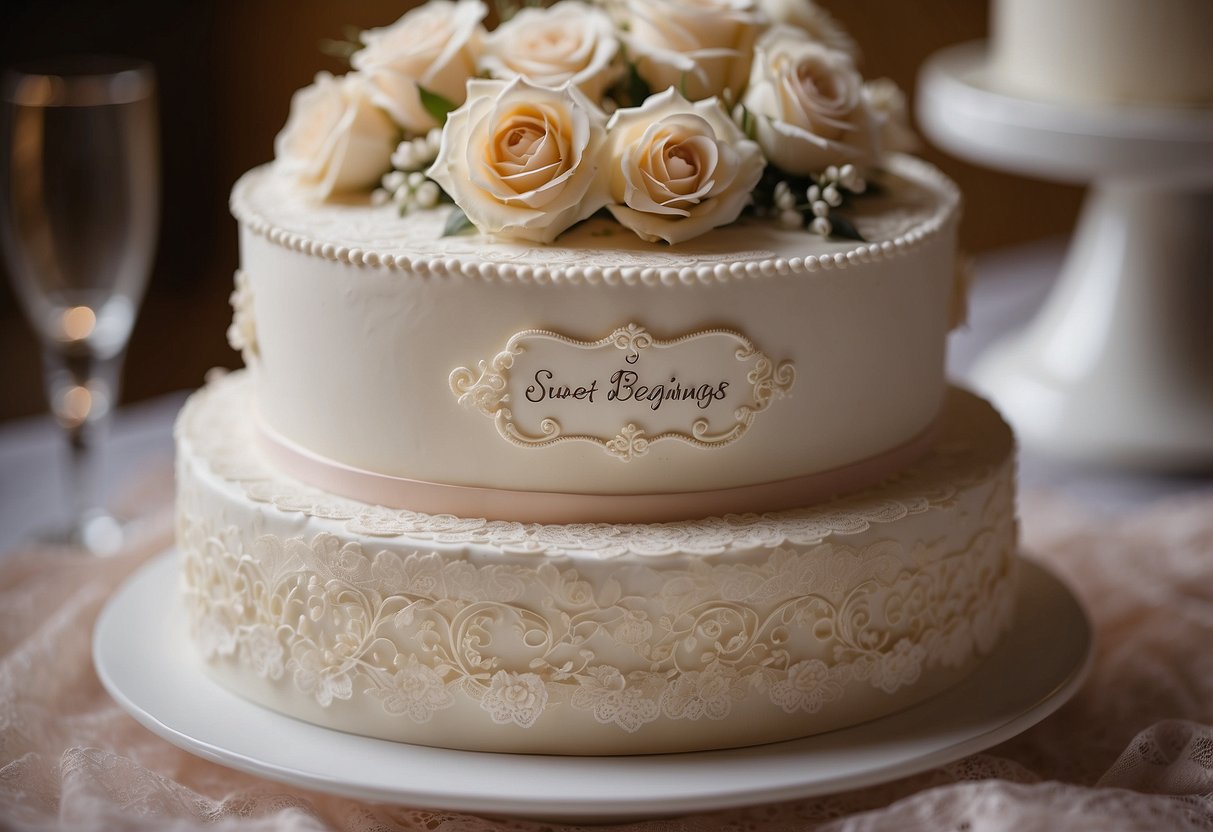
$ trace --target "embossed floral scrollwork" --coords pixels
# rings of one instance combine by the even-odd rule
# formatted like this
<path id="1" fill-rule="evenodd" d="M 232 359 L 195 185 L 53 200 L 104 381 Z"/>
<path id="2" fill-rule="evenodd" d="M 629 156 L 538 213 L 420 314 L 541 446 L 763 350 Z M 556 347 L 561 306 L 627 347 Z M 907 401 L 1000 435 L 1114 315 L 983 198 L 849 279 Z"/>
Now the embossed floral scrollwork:
<path id="1" fill-rule="evenodd" d="M 629 323 L 624 327 L 617 329 L 610 337 L 615 347 L 628 353 L 624 360 L 633 365 L 638 361 L 640 352 L 653 346 L 654 340 L 652 335 L 643 328 L 633 323 Z"/>
<path id="2" fill-rule="evenodd" d="M 622 428 L 619 435 L 605 443 L 605 450 L 611 455 L 625 462 L 647 453 L 650 442 L 643 430 L 634 424 L 630 423 Z"/>
<path id="3" fill-rule="evenodd" d="M 810 713 L 819 712 L 825 705 L 841 697 L 844 691 L 838 670 L 830 667 L 818 659 L 809 659 L 795 663 L 787 669 L 786 676 L 775 683 L 770 690 L 771 700 L 789 714 L 799 711 Z"/>
<path id="4" fill-rule="evenodd" d="M 532 726 L 542 714 L 548 700 L 548 691 L 542 679 L 534 673 L 519 674 L 501 670 L 494 674 L 482 699 L 482 706 L 494 722 L 504 724 L 512 723 L 524 728 Z"/>
<path id="5" fill-rule="evenodd" d="M 828 709 L 854 684 L 891 694 L 914 684 L 932 667 L 956 667 L 989 649 L 1010 618 L 1014 594 L 1013 522 L 1008 514 L 956 552 L 921 548 L 910 555 L 882 540 L 857 549 L 836 542 L 803 549 L 774 549 L 763 559 L 743 564 L 696 559 L 684 566 L 653 569 L 638 562 L 618 568 L 610 579 L 591 579 L 574 566 L 553 561 L 478 563 L 433 552 L 372 551 L 325 533 L 311 539 L 264 536 L 247 547 L 236 528 L 213 528 L 186 512 L 180 523 L 187 604 L 194 638 L 210 660 L 234 662 L 325 707 L 366 695 L 389 717 L 422 723 L 464 698 L 479 707 L 491 724 L 532 727 L 553 707 L 584 712 L 595 721 L 630 733 L 657 719 L 723 720 L 743 698 L 758 694 L 786 713 L 816 713 Z"/>
<path id="6" fill-rule="evenodd" d="M 507 391 L 507 377 L 516 357 L 522 350 L 518 347 L 508 347 L 495 355 L 491 361 L 480 361 L 477 365 L 477 373 L 466 367 L 457 368 L 450 373 L 449 384 L 458 397 L 459 404 L 473 407 L 483 412 L 496 413 L 501 406 Z"/>
<path id="7" fill-rule="evenodd" d="M 756 414 L 766 410 L 775 399 L 788 395 L 795 380 L 795 368 L 791 362 L 783 362 L 777 365 L 770 358 L 756 350 L 751 343 L 737 350 L 737 357 L 740 362 L 754 359 L 755 365 L 746 376 L 753 389 L 753 403 L 739 408 L 736 412 L 736 419 L 745 422 Z"/>
<path id="8" fill-rule="evenodd" d="M 368 690 L 368 694 L 380 701 L 385 712 L 390 715 L 404 717 L 419 723 L 428 722 L 435 712 L 451 707 L 456 700 L 447 688 L 444 676 L 434 669 L 420 662 L 415 654 L 411 654 L 405 659 L 397 662 L 398 666 L 392 674 L 382 670 L 373 676 L 375 683 Z M 445 671 L 451 668 L 441 667 Z"/>

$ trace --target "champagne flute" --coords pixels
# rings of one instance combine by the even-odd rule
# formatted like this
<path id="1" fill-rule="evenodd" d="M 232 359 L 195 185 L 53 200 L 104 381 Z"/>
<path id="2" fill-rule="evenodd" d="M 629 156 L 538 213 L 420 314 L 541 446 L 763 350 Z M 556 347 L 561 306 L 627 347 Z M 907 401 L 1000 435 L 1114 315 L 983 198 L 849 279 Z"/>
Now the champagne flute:
<path id="1" fill-rule="evenodd" d="M 121 544 L 122 526 L 104 510 L 99 488 L 100 451 L 119 392 L 120 373 L 127 344 L 148 276 L 158 226 L 159 178 L 158 139 L 154 72 L 148 64 L 127 58 L 97 56 L 58 59 L 4 72 L 0 87 L 0 243 L 19 300 L 40 341 L 45 389 L 52 413 L 67 439 L 67 519 L 50 540 L 101 554 L 115 550 Z"/>

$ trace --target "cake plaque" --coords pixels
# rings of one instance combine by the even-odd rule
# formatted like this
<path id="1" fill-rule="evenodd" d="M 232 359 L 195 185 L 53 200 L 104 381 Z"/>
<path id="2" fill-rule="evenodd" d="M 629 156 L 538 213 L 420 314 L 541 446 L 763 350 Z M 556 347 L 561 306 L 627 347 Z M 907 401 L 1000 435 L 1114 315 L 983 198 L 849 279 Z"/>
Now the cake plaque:
<path id="1" fill-rule="evenodd" d="M 624 463 L 646 454 L 653 443 L 669 439 L 702 448 L 722 447 L 742 438 L 758 413 L 789 393 L 796 377 L 792 361 L 774 362 L 741 333 L 725 329 L 694 331 L 669 340 L 658 339 L 640 324 L 630 323 L 595 341 L 584 341 L 546 330 L 527 330 L 515 333 L 491 360 L 481 360 L 474 369 L 462 366 L 450 372 L 450 387 L 460 403 L 492 418 L 500 435 L 516 445 L 536 448 L 569 441 L 591 442 Z"/>

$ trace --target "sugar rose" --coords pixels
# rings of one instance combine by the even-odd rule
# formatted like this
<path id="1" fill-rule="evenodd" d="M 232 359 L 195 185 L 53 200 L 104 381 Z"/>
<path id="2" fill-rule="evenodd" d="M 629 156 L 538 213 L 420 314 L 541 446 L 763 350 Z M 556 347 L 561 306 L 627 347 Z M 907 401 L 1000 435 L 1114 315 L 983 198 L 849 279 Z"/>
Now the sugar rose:
<path id="1" fill-rule="evenodd" d="M 742 103 L 751 116 L 757 139 L 769 161 L 790 174 L 807 174 L 822 170 L 829 165 L 869 162 L 875 154 L 874 127 L 865 103 L 862 78 L 848 55 L 813 41 L 802 30 L 785 26 L 778 26 L 765 33 L 756 46 L 751 84 Z"/>
<path id="2" fill-rule="evenodd" d="M 905 96 L 903 92 L 895 82 L 887 77 L 865 82 L 863 93 L 865 103 L 873 121 L 875 131 L 879 139 L 879 152 L 913 152 L 919 148 L 918 138 L 909 125 L 909 120 Z"/>
<path id="3" fill-rule="evenodd" d="M 390 167 L 390 157 L 399 139 L 399 129 L 385 113 L 374 105 L 364 79 L 355 74 L 335 78 L 327 73 L 319 73 L 312 85 L 296 92 L 292 99 L 288 121 L 275 140 L 276 163 L 283 172 L 296 178 L 323 199 L 338 193 L 370 190 Z"/>
<path id="4" fill-rule="evenodd" d="M 611 212 L 619 222 L 647 240 L 676 243 L 696 237 L 713 228 L 734 222 L 750 199 L 750 194 L 761 177 L 765 163 L 759 146 L 746 138 L 715 98 L 691 103 L 672 88 L 651 97 L 640 107 L 616 110 L 608 124 Z"/>
<path id="5" fill-rule="evenodd" d="M 392 25 L 362 32 L 365 47 L 351 57 L 352 66 L 367 76 L 376 102 L 411 135 L 424 135 L 429 129 L 440 126 L 422 103 L 419 88 L 424 88 L 458 104 L 464 101 L 466 80 L 476 73 L 476 60 L 483 34 L 481 23 L 488 11 L 481 0 L 432 0 L 407 13 Z"/>
<path id="6" fill-rule="evenodd" d="M 469 82 L 466 104 L 449 114 L 437 159 L 428 171 L 480 231 L 494 236 L 548 243 L 570 226 L 600 209 L 608 201 L 600 176 L 600 157 L 605 139 L 605 115 L 571 83 L 557 89 L 537 86 L 520 77 L 513 81 L 475 80 Z"/>
<path id="7" fill-rule="evenodd" d="M 749 76 L 755 40 L 768 21 L 752 0 L 627 0 L 625 20 L 628 31 L 625 44 L 641 78 L 654 90 L 664 90 L 672 86 L 694 101 L 718 95 L 729 102 L 735 101 L 746 85 Z"/>
<path id="8" fill-rule="evenodd" d="M 801 29 L 812 39 L 830 48 L 847 53 L 854 61 L 859 59 L 859 51 L 858 46 L 848 32 L 824 9 L 811 0 L 759 0 L 759 6 L 768 17 L 772 24 L 784 24 Z"/>
<path id="9" fill-rule="evenodd" d="M 479 65 L 494 78 L 507 79 L 522 76 L 541 86 L 556 87 L 570 81 L 593 101 L 600 101 L 607 87 L 618 77 L 620 67 L 616 58 L 619 51 L 614 25 L 605 12 L 578 0 L 562 0 L 549 8 L 525 7 L 485 38 Z"/>

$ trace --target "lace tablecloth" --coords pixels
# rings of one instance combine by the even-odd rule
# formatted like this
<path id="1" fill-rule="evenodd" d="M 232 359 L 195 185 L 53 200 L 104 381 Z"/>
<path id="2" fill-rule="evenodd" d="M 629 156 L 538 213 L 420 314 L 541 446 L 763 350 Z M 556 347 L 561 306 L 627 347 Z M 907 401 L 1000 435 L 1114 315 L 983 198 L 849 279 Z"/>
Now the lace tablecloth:
<path id="1" fill-rule="evenodd" d="M 943 768 L 890 784 L 842 795 L 621 827 L 638 830 L 848 830 L 1213 829 L 1213 493 L 1168 498 L 1126 514 L 1095 517 L 1054 494 L 1030 490 L 1021 500 L 1025 550 L 1047 563 L 1076 589 L 1094 619 L 1098 642 L 1094 671 L 1075 699 L 1046 721 L 1010 742 Z M 0 560 L 0 827 L 20 829 L 255 830 L 546 830 L 551 825 L 487 820 L 453 813 L 374 805 L 275 784 L 195 758 L 151 734 L 123 712 L 104 692 L 93 670 L 89 649 L 93 622 L 110 594 L 130 572 L 169 543 L 171 523 L 166 507 L 144 523 L 141 539 L 120 556 L 103 560 L 66 557 L 32 549 Z"/>

